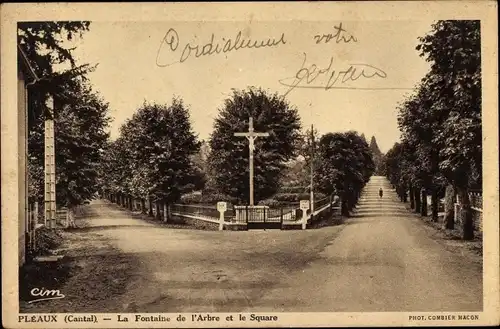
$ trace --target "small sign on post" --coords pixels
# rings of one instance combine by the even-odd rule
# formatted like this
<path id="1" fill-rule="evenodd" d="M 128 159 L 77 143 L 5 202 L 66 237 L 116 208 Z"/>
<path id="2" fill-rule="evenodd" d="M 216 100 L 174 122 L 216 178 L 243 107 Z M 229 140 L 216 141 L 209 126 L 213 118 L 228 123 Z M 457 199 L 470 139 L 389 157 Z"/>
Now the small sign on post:
<path id="1" fill-rule="evenodd" d="M 227 203 L 225 202 L 217 202 L 217 210 L 218 210 L 220 215 L 219 226 L 219 230 L 223 230 L 224 222 L 224 213 L 227 209 Z"/>
<path id="2" fill-rule="evenodd" d="M 302 211 L 302 229 L 306 229 L 307 221 L 307 210 L 311 209 L 310 208 L 310 201 L 308 200 L 300 200 L 300 208 Z"/>

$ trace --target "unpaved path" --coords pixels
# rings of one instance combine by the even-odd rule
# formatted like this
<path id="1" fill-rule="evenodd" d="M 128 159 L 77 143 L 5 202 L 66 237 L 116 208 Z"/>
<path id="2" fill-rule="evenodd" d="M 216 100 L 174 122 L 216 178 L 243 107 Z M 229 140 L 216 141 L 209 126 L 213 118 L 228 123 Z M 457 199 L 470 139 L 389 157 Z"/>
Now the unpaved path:
<path id="1" fill-rule="evenodd" d="M 437 237 L 434 229 L 427 226 L 419 219 L 408 213 L 395 199 L 384 177 L 373 177 L 365 191 L 356 216 L 342 225 L 306 231 L 251 231 L 245 232 L 172 229 L 130 217 L 127 213 L 105 202 L 96 203 L 91 226 L 120 253 L 134 260 L 134 267 L 128 267 L 129 279 L 121 295 L 100 306 L 103 312 L 158 312 L 285 311 L 327 311 L 478 311 L 482 309 L 482 268 L 481 257 L 467 251 L 460 243 L 452 244 Z M 380 199 L 377 192 L 381 185 L 384 189 L 384 198 Z"/>

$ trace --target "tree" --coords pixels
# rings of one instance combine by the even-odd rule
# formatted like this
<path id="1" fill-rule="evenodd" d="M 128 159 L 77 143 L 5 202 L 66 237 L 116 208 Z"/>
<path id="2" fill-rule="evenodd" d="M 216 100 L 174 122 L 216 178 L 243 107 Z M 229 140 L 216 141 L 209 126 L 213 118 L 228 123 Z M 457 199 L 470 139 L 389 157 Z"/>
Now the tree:
<path id="1" fill-rule="evenodd" d="M 479 21 L 439 21 L 433 25 L 430 33 L 419 39 L 420 43 L 416 48 L 431 64 L 431 69 L 423 78 L 415 93 L 407 98 L 399 107 L 398 124 L 402 132 L 403 148 L 397 157 L 391 152 L 391 160 L 387 162 L 390 177 L 394 174 L 394 159 L 399 159 L 399 176 L 410 183 L 410 201 L 414 197 L 417 210 L 420 202 L 420 189 L 422 192 L 422 201 L 421 214 L 426 215 L 426 193 L 430 189 L 433 202 L 432 216 L 436 221 L 438 198 L 446 188 L 447 203 L 446 220 L 446 228 L 453 228 L 452 194 L 456 189 L 461 201 L 463 239 L 472 239 L 474 232 L 468 190 L 472 186 L 479 186 L 482 180 L 481 143 L 481 79 L 480 56 L 480 36 Z M 412 194 L 412 187 L 417 187 L 416 193 Z"/>
<path id="2" fill-rule="evenodd" d="M 18 22 L 18 29 L 17 42 L 39 79 L 29 88 L 29 114 L 29 127 L 36 126 L 39 120 L 44 119 L 45 101 L 49 95 L 67 95 L 68 87 L 76 88 L 81 83 L 81 79 L 85 80 L 85 75 L 96 68 L 87 64 L 77 65 L 72 53 L 73 48 L 68 48 L 67 41 L 72 41 L 77 37 L 82 38 L 84 33 L 89 30 L 90 22 L 82 21 L 72 21 L 60 22 L 53 21 L 49 22 Z M 55 68 L 70 67 L 64 70 Z"/>
<path id="3" fill-rule="evenodd" d="M 372 136 L 370 142 L 369 146 L 371 153 L 372 151 L 372 156 L 375 166 L 375 174 L 379 175 L 383 175 L 383 154 L 380 150 L 376 140 L 375 136 Z M 364 136 L 361 137 L 364 138 Z"/>
<path id="4" fill-rule="evenodd" d="M 412 174 L 409 178 L 419 186 L 422 199 L 422 205 L 420 210 L 421 216 L 427 216 L 427 193 L 430 192 L 432 201 L 432 217 L 433 221 L 438 221 L 438 209 L 439 197 L 444 190 L 445 185 L 444 178 L 439 170 L 439 146 L 435 141 L 436 134 L 440 129 L 442 125 L 442 118 L 438 115 L 433 108 L 436 104 L 432 90 L 436 89 L 430 76 L 426 75 L 423 79 L 416 94 L 408 98 L 399 108 L 398 122 L 403 138 L 413 148 L 414 165 L 410 171 Z"/>
<path id="5" fill-rule="evenodd" d="M 44 164 L 44 121 L 48 118 L 53 118 L 55 123 L 56 177 L 56 189 L 58 206 L 67 206 L 70 211 L 76 206 L 93 198 L 99 184 L 98 171 L 104 147 L 108 138 L 107 128 L 109 124 L 108 105 L 89 85 L 85 76 L 93 68 L 86 64 L 77 66 L 71 52 L 64 42 L 82 34 L 89 29 L 89 22 L 24 22 L 18 24 L 18 44 L 38 77 L 29 89 L 28 146 L 29 160 L 28 167 L 30 180 L 29 185 L 29 193 L 31 198 L 43 200 L 44 182 L 43 168 Z M 50 114 L 45 103 L 49 95 L 54 99 L 54 112 Z M 55 67 L 62 64 L 70 67 L 65 70 L 56 70 Z"/>
<path id="6" fill-rule="evenodd" d="M 156 216 L 160 216 L 160 204 L 168 205 L 178 201 L 183 193 L 189 192 L 196 188 L 201 188 L 203 178 L 200 171 L 194 162 L 195 155 L 200 151 L 200 143 L 192 130 L 188 110 L 181 99 L 175 97 L 170 104 L 152 104 L 144 103 L 132 117 L 120 128 L 120 137 L 113 143 L 112 148 L 108 150 L 112 165 L 107 168 L 106 174 L 109 178 L 110 184 L 108 189 L 119 195 L 124 194 L 126 199 L 139 198 L 144 206 L 144 199 L 148 198 L 150 203 L 155 202 L 157 207 Z"/>
<path id="7" fill-rule="evenodd" d="M 320 135 L 317 129 L 308 129 L 300 136 L 302 137 L 298 140 L 297 147 L 299 156 L 290 163 L 285 173 L 284 183 L 294 182 L 296 186 L 300 186 L 304 187 L 304 192 L 310 192 L 311 162 L 313 163 L 313 169 L 317 168 L 319 164 L 318 142 L 320 139 Z"/>
<path id="8" fill-rule="evenodd" d="M 461 205 L 463 239 L 472 239 L 474 235 L 471 207 L 467 189 L 472 185 L 482 181 L 482 136 L 481 103 L 481 66 L 480 21 L 450 20 L 448 21 L 439 21 L 432 26 L 432 31 L 420 39 L 420 43 L 417 48 L 422 56 L 431 63 L 430 80 L 434 83 L 433 98 L 435 102 L 434 111 L 442 120 L 442 126 L 433 141 L 439 146 L 439 168 L 448 181 L 456 187 Z"/>
<path id="9" fill-rule="evenodd" d="M 366 184 L 373 173 L 375 168 L 370 150 L 365 140 L 354 131 L 350 131 L 345 133 L 329 133 L 322 136 L 319 142 L 319 152 L 320 163 L 314 179 L 318 182 L 320 191 L 326 194 L 338 193 L 342 195 L 342 206 L 343 214 L 348 216 L 350 210 L 354 207 L 358 200 L 362 189 Z"/>
<path id="10" fill-rule="evenodd" d="M 214 176 L 215 185 L 219 192 L 229 195 L 238 199 L 241 204 L 249 200 L 249 148 L 247 139 L 233 136 L 235 132 L 243 132 L 248 131 L 248 122 L 250 115 L 253 119 L 255 132 L 269 132 L 269 137 L 256 139 L 254 154 L 254 190 L 256 202 L 268 198 L 276 192 L 285 168 L 285 163 L 297 155 L 297 144 L 300 138 L 300 119 L 296 108 L 292 106 L 282 97 L 277 94 L 271 94 L 261 89 L 250 88 L 242 91 L 233 90 L 233 94 L 226 100 L 215 121 L 214 130 L 210 139 L 210 147 L 211 151 L 208 161 Z"/>

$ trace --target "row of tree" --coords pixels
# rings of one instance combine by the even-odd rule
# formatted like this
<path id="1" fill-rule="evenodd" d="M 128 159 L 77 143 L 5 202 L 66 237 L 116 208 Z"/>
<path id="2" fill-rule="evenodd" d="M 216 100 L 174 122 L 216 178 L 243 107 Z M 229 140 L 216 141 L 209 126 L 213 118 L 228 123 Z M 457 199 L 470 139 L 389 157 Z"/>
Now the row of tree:
<path id="1" fill-rule="evenodd" d="M 464 239 L 474 238 L 472 212 L 468 193 L 471 188 L 480 188 L 482 184 L 481 78 L 480 21 L 439 21 L 432 25 L 432 31 L 419 39 L 419 44 L 416 49 L 432 64 L 430 70 L 421 81 L 416 91 L 402 102 L 399 107 L 398 123 L 402 134 L 402 141 L 396 144 L 386 155 L 386 174 L 404 202 L 409 198 L 412 207 L 423 216 L 427 216 L 427 195 L 431 194 L 432 204 L 432 219 L 438 221 L 438 199 L 444 196 L 446 205 L 445 226 L 449 229 L 454 229 L 453 196 L 458 193 L 461 206 L 460 212 Z"/>
<path id="2" fill-rule="evenodd" d="M 255 132 L 268 132 L 269 136 L 256 139 L 254 153 L 254 195 L 257 202 L 274 196 L 282 186 L 283 178 L 290 162 L 302 157 L 306 165 L 301 167 L 301 177 L 309 177 L 311 158 L 316 168 L 314 172 L 315 190 L 328 194 L 338 193 L 343 195 L 345 214 L 356 204 L 361 190 L 375 169 L 367 141 L 355 132 L 325 134 L 320 139 L 317 132 L 302 134 L 300 120 L 297 110 L 282 97 L 257 88 L 250 88 L 246 90 L 235 90 L 225 102 L 214 122 L 214 130 L 203 152 L 209 154 L 200 157 L 200 143 L 191 129 L 187 107 L 178 99 L 174 99 L 171 105 L 144 104 L 121 128 L 120 137 L 109 145 L 103 165 L 104 192 L 130 208 L 134 199 L 140 199 L 145 212 L 145 199 L 158 207 L 156 212 L 158 217 L 163 206 L 178 202 L 183 194 L 195 190 L 203 190 L 203 194 L 216 195 L 240 204 L 247 204 L 249 197 L 249 148 L 247 139 L 234 136 L 236 132 L 247 132 L 249 117 L 253 118 Z"/>
<path id="3" fill-rule="evenodd" d="M 351 131 L 343 133 L 329 133 L 322 136 L 319 142 L 318 149 L 319 158 L 317 170 L 315 172 L 315 179 L 318 183 L 318 189 L 326 194 L 339 194 L 342 198 L 342 211 L 344 216 L 349 216 L 349 212 L 355 206 L 359 199 L 362 188 L 364 187 L 374 172 L 375 166 L 370 149 L 365 139 L 360 136 L 357 132 Z"/>
<path id="4" fill-rule="evenodd" d="M 102 168 L 102 191 L 118 202 L 132 208 L 133 200 L 140 199 L 142 209 L 145 210 L 145 199 L 149 201 L 149 214 L 153 213 L 152 204 L 156 204 L 156 215 L 160 216 L 160 205 L 167 205 L 179 200 L 182 194 L 201 188 L 204 183 L 204 176 L 200 167 L 194 160 L 193 156 L 199 152 L 201 145 L 191 128 L 189 117 L 189 111 L 180 99 L 174 98 L 171 105 L 144 104 L 120 129 L 120 137 L 107 145 Z"/>
<path id="5" fill-rule="evenodd" d="M 177 97 L 169 104 L 143 104 L 132 117 L 120 128 L 120 135 L 114 142 L 109 139 L 109 106 L 91 86 L 86 76 L 97 67 L 86 64 L 78 66 L 68 42 L 81 37 L 90 29 L 90 22 L 26 22 L 18 24 L 18 43 L 38 77 L 29 87 L 28 136 L 29 195 L 32 201 L 43 202 L 44 190 L 44 120 L 53 117 L 55 124 L 55 138 L 57 183 L 56 189 L 58 206 L 72 208 L 94 198 L 97 192 L 104 192 L 131 208 L 134 199 L 140 199 L 144 209 L 146 199 L 158 206 L 178 201 L 183 194 L 202 189 L 204 194 L 227 196 L 238 203 L 246 203 L 249 198 L 249 155 L 248 142 L 245 138 L 235 137 L 233 133 L 248 131 L 248 118 L 253 117 L 255 131 L 269 132 L 269 136 L 257 139 L 254 154 L 255 200 L 263 200 L 272 196 L 280 189 L 291 162 L 303 161 L 299 171 L 299 184 L 309 185 L 310 164 L 314 163 L 314 189 L 326 193 L 345 193 L 345 210 L 351 209 L 356 202 L 361 189 L 373 171 L 373 161 L 365 139 L 354 132 L 319 135 L 317 131 L 303 133 L 297 109 L 280 96 L 257 88 L 234 92 L 224 103 L 214 124 L 214 130 L 208 142 L 201 143 L 191 128 L 188 107 Z M 49 112 L 46 101 L 50 95 L 54 100 L 54 112 Z"/>

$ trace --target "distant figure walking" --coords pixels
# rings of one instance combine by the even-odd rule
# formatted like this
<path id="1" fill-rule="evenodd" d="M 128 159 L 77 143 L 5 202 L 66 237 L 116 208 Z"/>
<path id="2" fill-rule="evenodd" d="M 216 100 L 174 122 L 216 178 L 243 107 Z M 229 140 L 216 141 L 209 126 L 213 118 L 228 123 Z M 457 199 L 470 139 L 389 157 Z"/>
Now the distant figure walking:
<path id="1" fill-rule="evenodd" d="M 382 198 L 383 196 L 383 191 L 381 187 L 379 190 L 379 197 Z"/>

